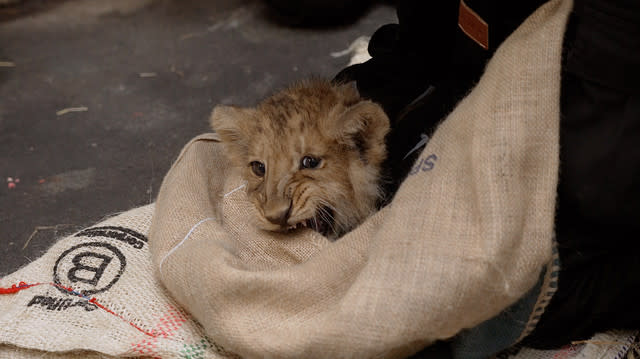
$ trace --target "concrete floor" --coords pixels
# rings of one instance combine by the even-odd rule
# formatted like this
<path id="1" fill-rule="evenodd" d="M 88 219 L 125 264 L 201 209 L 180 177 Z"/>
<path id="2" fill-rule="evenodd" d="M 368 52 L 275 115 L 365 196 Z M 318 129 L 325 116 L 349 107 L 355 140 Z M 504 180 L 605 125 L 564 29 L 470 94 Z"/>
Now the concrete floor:
<path id="1" fill-rule="evenodd" d="M 262 1 L 236 0 L 201 1 L 163 0 L 82 0 L 56 1 L 26 0 L 29 10 L 0 8 L 0 201 L 0 277 L 35 259 L 59 237 L 92 224 L 109 215 L 152 202 L 164 175 L 184 144 L 195 135 L 208 131 L 208 114 L 217 103 L 248 105 L 294 80 L 313 75 L 331 77 L 347 65 L 349 55 L 337 57 L 330 54 L 346 49 L 359 36 L 372 34 L 379 26 L 396 21 L 395 10 L 387 5 L 376 5 L 351 25 L 328 29 L 292 29 L 270 20 Z"/>

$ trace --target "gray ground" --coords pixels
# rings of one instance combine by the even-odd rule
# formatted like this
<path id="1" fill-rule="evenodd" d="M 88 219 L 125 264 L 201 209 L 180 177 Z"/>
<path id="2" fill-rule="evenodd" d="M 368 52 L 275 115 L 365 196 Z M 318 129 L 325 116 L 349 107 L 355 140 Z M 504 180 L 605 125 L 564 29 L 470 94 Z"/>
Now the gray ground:
<path id="1" fill-rule="evenodd" d="M 248 105 L 292 81 L 311 75 L 331 77 L 347 64 L 349 56 L 335 57 L 330 54 L 346 49 L 358 36 L 372 34 L 380 25 L 397 21 L 392 7 L 376 5 L 354 24 L 337 28 L 305 30 L 286 27 L 269 20 L 263 2 L 244 0 L 91 0 L 49 1 L 45 7 L 34 6 L 45 2 L 38 0 L 26 0 L 25 6 L 36 7 L 23 12 L 0 7 L 0 277 L 35 259 L 59 237 L 96 222 L 108 215 L 152 202 L 163 177 L 182 146 L 193 136 L 208 131 L 207 116 L 216 103 Z"/>

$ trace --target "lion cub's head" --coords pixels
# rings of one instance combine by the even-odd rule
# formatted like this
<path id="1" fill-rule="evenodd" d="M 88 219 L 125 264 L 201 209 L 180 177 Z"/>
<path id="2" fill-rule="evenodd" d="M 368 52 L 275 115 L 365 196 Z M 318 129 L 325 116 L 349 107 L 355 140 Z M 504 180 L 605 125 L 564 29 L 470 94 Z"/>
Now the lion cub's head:
<path id="1" fill-rule="evenodd" d="M 389 129 L 389 120 L 380 106 L 361 98 L 351 85 L 333 85 L 326 81 L 314 80 L 297 84 L 266 99 L 254 108 L 241 108 L 229 106 L 216 106 L 211 117 L 211 125 L 221 138 L 226 153 L 233 163 L 240 167 L 247 182 L 247 193 L 257 210 L 258 227 L 272 231 L 286 231 L 307 226 L 330 238 L 337 238 L 353 228 L 373 212 L 380 197 L 380 166 L 386 155 L 384 139 Z"/>

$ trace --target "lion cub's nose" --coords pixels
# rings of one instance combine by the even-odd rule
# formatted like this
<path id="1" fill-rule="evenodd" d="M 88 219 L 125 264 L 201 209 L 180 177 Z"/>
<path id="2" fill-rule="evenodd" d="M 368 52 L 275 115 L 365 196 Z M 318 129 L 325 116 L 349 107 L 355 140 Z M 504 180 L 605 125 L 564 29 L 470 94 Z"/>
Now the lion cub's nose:
<path id="1" fill-rule="evenodd" d="M 287 226 L 287 222 L 290 216 L 291 212 L 291 203 L 288 201 L 274 201 L 266 205 L 264 210 L 265 218 L 270 222 L 282 226 Z"/>

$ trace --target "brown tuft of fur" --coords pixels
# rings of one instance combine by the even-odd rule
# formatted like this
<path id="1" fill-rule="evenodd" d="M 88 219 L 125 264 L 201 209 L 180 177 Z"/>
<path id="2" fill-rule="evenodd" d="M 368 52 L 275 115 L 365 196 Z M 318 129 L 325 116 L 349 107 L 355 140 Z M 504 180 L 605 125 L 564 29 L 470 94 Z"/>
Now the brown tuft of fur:
<path id="1" fill-rule="evenodd" d="M 296 84 L 264 100 L 254 108 L 243 108 L 231 106 L 217 106 L 213 111 L 210 121 L 212 128 L 219 134 L 227 156 L 240 168 L 247 183 L 247 194 L 257 210 L 257 225 L 266 231 L 285 231 L 308 225 L 331 238 L 337 238 L 355 227 L 374 211 L 381 196 L 380 181 L 380 167 L 386 156 L 384 139 L 389 129 L 389 120 L 379 105 L 361 98 L 352 85 L 335 85 L 323 80 L 308 80 Z M 305 156 L 319 161 L 314 169 L 302 165 L 316 162 L 304 162 Z M 264 175 L 254 171 L 257 162 L 264 164 Z"/>

